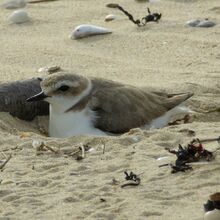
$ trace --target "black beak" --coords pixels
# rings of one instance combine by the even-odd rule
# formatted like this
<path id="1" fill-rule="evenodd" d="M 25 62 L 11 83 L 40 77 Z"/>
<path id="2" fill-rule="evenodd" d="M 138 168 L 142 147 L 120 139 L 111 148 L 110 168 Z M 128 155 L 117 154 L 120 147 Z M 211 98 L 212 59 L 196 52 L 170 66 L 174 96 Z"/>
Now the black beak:
<path id="1" fill-rule="evenodd" d="M 37 101 L 41 101 L 48 97 L 47 94 L 46 96 L 42 90 L 41 92 L 31 97 L 26 100 L 28 102 Z"/>

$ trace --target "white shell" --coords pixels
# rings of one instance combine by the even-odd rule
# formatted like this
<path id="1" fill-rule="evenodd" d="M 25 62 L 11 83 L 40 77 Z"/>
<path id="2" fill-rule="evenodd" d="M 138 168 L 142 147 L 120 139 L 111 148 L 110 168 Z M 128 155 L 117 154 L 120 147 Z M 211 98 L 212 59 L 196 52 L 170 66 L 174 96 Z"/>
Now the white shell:
<path id="1" fill-rule="evenodd" d="M 110 14 L 106 16 L 105 19 L 106 22 L 114 20 L 117 18 L 116 15 L 112 14 Z"/>
<path id="2" fill-rule="evenodd" d="M 75 28 L 72 33 L 70 37 L 72 39 L 77 39 L 86 37 L 94 35 L 107 34 L 112 33 L 112 31 L 106 28 L 100 27 L 99 26 L 83 24 L 84 25 L 80 25 Z"/>
<path id="3" fill-rule="evenodd" d="M 7 9 L 13 9 L 22 8 L 26 6 L 26 1 L 24 0 L 8 0 L 4 2 L 2 6 Z"/>
<path id="4" fill-rule="evenodd" d="M 216 25 L 216 23 L 212 21 L 206 20 L 192 19 L 194 20 L 187 21 L 187 22 L 186 24 L 192 27 L 212 27 Z"/>
<path id="5" fill-rule="evenodd" d="M 29 21 L 30 21 L 30 19 L 26 11 L 21 9 L 19 10 L 17 10 L 12 13 L 9 17 L 8 19 L 12 22 L 17 24 L 22 23 Z"/>
<path id="6" fill-rule="evenodd" d="M 220 210 L 216 209 L 215 209 L 212 211 L 206 212 L 204 216 L 204 220 L 220 220 Z"/>

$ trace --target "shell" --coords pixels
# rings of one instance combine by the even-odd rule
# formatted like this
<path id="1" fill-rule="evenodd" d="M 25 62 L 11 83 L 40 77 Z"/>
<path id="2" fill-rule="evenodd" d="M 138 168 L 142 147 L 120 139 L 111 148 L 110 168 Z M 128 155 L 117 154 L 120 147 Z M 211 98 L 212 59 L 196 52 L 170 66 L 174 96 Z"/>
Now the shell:
<path id="1" fill-rule="evenodd" d="M 44 73 L 51 74 L 57 72 L 61 70 L 60 66 L 50 66 L 48 67 L 47 65 L 46 67 L 42 67 L 37 70 L 38 73 Z"/>
<path id="2" fill-rule="evenodd" d="M 17 24 L 26 22 L 30 21 L 30 19 L 26 11 L 22 9 L 18 10 L 17 10 L 12 13 L 9 17 L 8 19 L 12 22 Z"/>
<path id="3" fill-rule="evenodd" d="M 110 14 L 106 16 L 105 19 L 106 22 L 114 20 L 117 18 L 116 15 L 112 14 Z"/>
<path id="4" fill-rule="evenodd" d="M 75 28 L 72 33 L 70 37 L 72 39 L 78 39 L 94 35 L 108 34 L 113 32 L 112 31 L 106 28 L 100 27 L 99 26 L 83 24 L 84 25 L 80 25 Z"/>
<path id="5" fill-rule="evenodd" d="M 192 19 L 194 20 L 187 21 L 186 24 L 192 27 L 207 27 L 205 28 L 209 27 L 212 27 L 216 25 L 216 23 L 212 21 L 206 20 Z"/>
<path id="6" fill-rule="evenodd" d="M 3 3 L 3 7 L 7 9 L 13 9 L 22 8 L 26 6 L 26 1 L 24 0 L 8 0 Z"/>
<path id="7" fill-rule="evenodd" d="M 220 210 L 216 209 L 215 209 L 212 211 L 206 212 L 204 216 L 204 220 L 219 220 L 220 218 Z"/>

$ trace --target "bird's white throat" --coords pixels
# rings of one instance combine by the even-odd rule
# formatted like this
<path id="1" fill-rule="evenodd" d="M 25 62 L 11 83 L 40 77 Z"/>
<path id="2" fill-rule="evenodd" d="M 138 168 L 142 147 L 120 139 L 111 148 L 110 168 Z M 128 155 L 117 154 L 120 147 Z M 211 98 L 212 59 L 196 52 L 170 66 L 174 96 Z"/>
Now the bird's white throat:
<path id="1" fill-rule="evenodd" d="M 90 80 L 87 87 L 80 95 L 76 96 L 70 97 L 63 96 L 47 98 L 47 99 L 50 104 L 50 108 L 49 131 L 49 135 L 52 137 L 59 137 L 61 138 L 87 134 L 92 135 L 105 135 L 105 133 L 98 129 L 94 128 L 92 123 L 95 118 L 95 113 L 86 107 L 81 110 L 77 111 L 66 111 L 69 109 L 80 101 L 83 97 L 87 96 L 91 92 L 92 86 Z"/>

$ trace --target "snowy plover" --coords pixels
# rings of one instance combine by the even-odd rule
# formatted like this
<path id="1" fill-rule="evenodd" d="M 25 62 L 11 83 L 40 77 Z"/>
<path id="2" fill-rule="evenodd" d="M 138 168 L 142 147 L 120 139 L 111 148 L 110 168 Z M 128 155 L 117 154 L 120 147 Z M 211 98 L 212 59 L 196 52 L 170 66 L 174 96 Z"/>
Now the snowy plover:
<path id="1" fill-rule="evenodd" d="M 150 128 L 160 128 L 167 125 L 171 116 L 181 113 L 187 113 L 191 110 L 187 108 L 179 105 L 193 95 L 189 93 L 174 95 L 170 97 L 148 91 L 145 89 L 136 87 L 98 78 L 90 78 L 75 74 L 67 73 L 64 72 L 51 74 L 41 81 L 41 85 L 42 91 L 34 96 L 29 98 L 28 101 L 44 100 L 50 103 L 49 135 L 55 137 L 66 137 L 84 134 L 93 135 L 105 135 L 108 133 L 123 133 L 128 131 L 133 128 L 139 127 Z"/>

